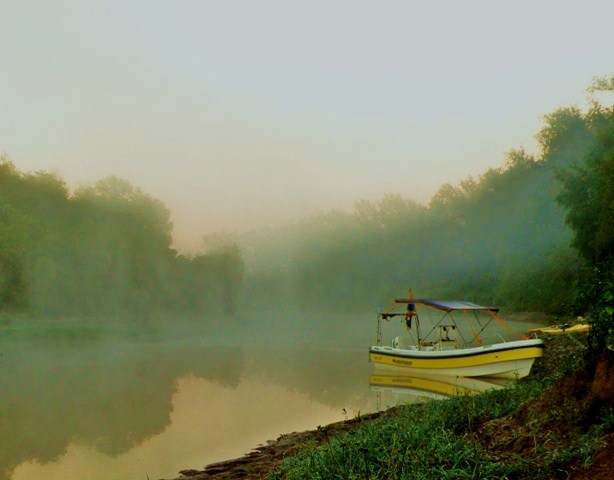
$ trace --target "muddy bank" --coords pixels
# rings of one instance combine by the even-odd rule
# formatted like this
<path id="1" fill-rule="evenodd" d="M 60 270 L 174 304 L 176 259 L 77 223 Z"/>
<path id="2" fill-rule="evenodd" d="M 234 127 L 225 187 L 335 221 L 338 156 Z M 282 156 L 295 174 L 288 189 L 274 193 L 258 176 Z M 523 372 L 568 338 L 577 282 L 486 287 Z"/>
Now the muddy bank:
<path id="1" fill-rule="evenodd" d="M 284 434 L 273 441 L 268 441 L 266 445 L 258 446 L 242 457 L 215 463 L 208 465 L 202 470 L 184 470 L 179 472 L 181 476 L 172 480 L 235 479 L 239 478 L 248 480 L 264 478 L 275 470 L 283 459 L 296 453 L 301 446 L 308 442 L 324 443 L 334 434 L 350 431 L 367 422 L 376 422 L 392 412 L 394 408 L 387 411 L 374 413 L 320 427 L 314 430 Z"/>

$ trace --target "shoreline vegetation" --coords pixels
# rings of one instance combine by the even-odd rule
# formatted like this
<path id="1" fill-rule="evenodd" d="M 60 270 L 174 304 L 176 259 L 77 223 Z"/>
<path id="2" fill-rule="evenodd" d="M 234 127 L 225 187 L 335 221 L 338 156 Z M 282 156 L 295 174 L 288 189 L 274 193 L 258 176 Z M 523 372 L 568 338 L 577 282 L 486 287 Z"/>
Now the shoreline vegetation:
<path id="1" fill-rule="evenodd" d="M 472 395 L 461 395 L 442 400 L 428 400 L 424 403 L 393 406 L 385 411 L 363 415 L 308 431 L 288 433 L 257 447 L 243 457 L 211 464 L 200 470 L 183 470 L 175 480 L 263 479 L 275 480 L 343 478 L 347 479 L 514 478 L 536 478 L 609 479 L 614 465 L 613 443 L 614 439 L 614 352 L 607 350 L 597 362 L 592 376 L 586 363 L 587 335 L 564 335 L 546 338 L 547 346 L 544 357 L 536 362 L 532 374 L 509 388 Z"/>

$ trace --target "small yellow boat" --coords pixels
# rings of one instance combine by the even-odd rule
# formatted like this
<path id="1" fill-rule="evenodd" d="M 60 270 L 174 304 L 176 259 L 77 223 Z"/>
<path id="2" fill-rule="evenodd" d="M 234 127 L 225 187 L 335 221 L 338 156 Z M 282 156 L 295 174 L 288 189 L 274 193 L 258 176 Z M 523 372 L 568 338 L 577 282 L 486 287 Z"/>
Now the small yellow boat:
<path id="1" fill-rule="evenodd" d="M 550 327 L 546 327 L 531 329 L 527 331 L 530 333 L 539 333 L 549 335 L 559 335 L 573 333 L 580 333 L 587 332 L 591 329 L 589 324 L 580 324 L 572 325 L 566 324 L 564 325 L 558 325 Z"/>
<path id="2" fill-rule="evenodd" d="M 487 307 L 464 301 L 429 299 L 414 299 L 410 291 L 408 298 L 397 298 L 395 307 L 383 313 L 378 313 L 377 328 L 377 344 L 370 347 L 370 360 L 379 369 L 402 371 L 430 376 L 434 375 L 515 379 L 524 377 L 529 374 L 535 359 L 543 356 L 544 344 L 542 340 L 524 337 L 520 340 L 506 341 L 498 334 L 499 343 L 486 344 L 479 336 L 493 319 L 511 332 L 497 315 L 499 308 Z M 381 320 L 387 320 L 397 316 L 404 317 L 407 329 L 414 327 L 415 337 L 411 344 L 402 344 L 398 337 L 394 338 L 391 346 L 382 345 Z M 428 307 L 445 313 L 426 333 L 422 331 L 419 317 L 416 309 L 417 305 Z M 459 327 L 461 321 L 470 324 L 472 335 L 468 338 L 463 336 Z M 404 304 L 408 306 L 405 312 L 398 312 L 394 310 Z M 471 315 L 479 326 L 477 333 L 473 327 Z M 477 317 L 479 313 L 488 315 L 486 320 L 481 320 Z"/>

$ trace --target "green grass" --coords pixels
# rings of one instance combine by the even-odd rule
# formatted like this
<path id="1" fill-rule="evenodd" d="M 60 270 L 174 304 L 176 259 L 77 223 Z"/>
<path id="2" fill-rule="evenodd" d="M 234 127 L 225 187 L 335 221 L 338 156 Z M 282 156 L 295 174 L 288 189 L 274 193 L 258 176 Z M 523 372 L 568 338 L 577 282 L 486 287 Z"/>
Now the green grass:
<path id="1" fill-rule="evenodd" d="M 504 478 L 509 472 L 509 467 L 499 462 L 484 461 L 485 453 L 478 442 L 473 441 L 468 433 L 487 420 L 512 413 L 521 401 L 528 399 L 529 390 L 517 389 L 514 395 L 497 391 L 490 394 L 468 397 L 458 397 L 442 402 L 432 401 L 422 405 L 399 407 L 381 422 L 366 424 L 354 432 L 334 437 L 323 446 L 309 445 L 297 456 L 284 462 L 279 478 L 295 479 L 306 478 L 320 479 L 411 478 L 415 479 L 450 478 L 484 478 L 495 477 Z"/>

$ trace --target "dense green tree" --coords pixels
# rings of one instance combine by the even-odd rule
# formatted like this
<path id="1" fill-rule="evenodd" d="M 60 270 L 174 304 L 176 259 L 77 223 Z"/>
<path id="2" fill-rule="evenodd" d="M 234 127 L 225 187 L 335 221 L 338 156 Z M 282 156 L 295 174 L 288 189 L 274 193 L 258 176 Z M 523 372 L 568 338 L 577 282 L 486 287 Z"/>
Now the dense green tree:
<path id="1" fill-rule="evenodd" d="M 559 202 L 566 207 L 566 220 L 574 232 L 573 244 L 585 260 L 588 266 L 580 280 L 576 300 L 576 309 L 578 313 L 587 313 L 593 325 L 589 339 L 589 349 L 588 353 L 589 365 L 594 367 L 597 359 L 614 340 L 614 105 L 607 106 L 594 101 L 591 108 L 585 115 L 578 111 L 577 116 L 584 122 L 592 140 L 591 143 L 573 165 L 559 171 L 562 189 L 558 197 Z M 614 93 L 614 76 L 597 79 L 589 89 L 590 93 L 601 92 Z"/>
<path id="2" fill-rule="evenodd" d="M 195 258 L 182 257 L 172 247 L 172 225 L 169 211 L 163 203 L 122 179 L 109 177 L 90 186 L 81 188 L 71 195 L 64 181 L 54 174 L 46 172 L 20 173 L 7 158 L 0 160 L 0 310 L 12 309 L 50 318 L 79 317 L 149 319 L 156 315 L 172 312 L 200 318 L 234 309 L 242 276 L 241 259 L 239 251 L 231 248 Z"/>
<path id="3" fill-rule="evenodd" d="M 574 245 L 586 260 L 593 264 L 611 260 L 614 253 L 614 108 L 595 108 L 589 113 L 588 122 L 595 128 L 593 146 L 583 158 L 584 160 L 559 173 L 564 188 L 557 199 L 567 208 L 566 220 L 574 232 Z"/>

